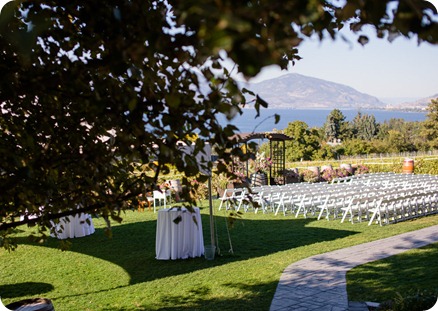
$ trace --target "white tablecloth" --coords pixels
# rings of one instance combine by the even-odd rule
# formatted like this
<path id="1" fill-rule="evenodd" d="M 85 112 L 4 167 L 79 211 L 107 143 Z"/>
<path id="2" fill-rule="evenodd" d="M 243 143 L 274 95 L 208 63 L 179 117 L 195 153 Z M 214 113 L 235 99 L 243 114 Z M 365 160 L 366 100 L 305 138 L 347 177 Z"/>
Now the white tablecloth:
<path id="1" fill-rule="evenodd" d="M 184 208 L 180 210 L 174 208 L 172 209 L 163 209 L 158 211 L 158 215 L 156 235 L 156 259 L 165 260 L 186 259 L 190 257 L 201 257 L 204 253 L 204 244 L 201 218 L 199 208 L 195 208 L 195 212 L 192 213 Z M 182 220 L 177 224 L 173 221 L 180 216 Z M 195 216 L 196 222 L 193 219 Z"/>
<path id="2" fill-rule="evenodd" d="M 61 218 L 58 224 L 55 225 L 56 234 L 52 234 L 50 235 L 59 239 L 75 238 L 82 237 L 93 234 L 95 230 L 91 216 L 92 215 L 82 213 L 71 216 Z M 60 228 L 62 224 L 63 229 Z M 62 232 L 58 231 L 62 230 Z"/>

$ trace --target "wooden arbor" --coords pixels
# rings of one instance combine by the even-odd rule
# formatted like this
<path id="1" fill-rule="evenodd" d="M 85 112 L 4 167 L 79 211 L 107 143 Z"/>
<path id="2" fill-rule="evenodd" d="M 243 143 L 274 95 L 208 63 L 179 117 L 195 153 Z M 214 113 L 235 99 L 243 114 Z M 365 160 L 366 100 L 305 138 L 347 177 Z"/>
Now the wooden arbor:
<path id="1" fill-rule="evenodd" d="M 269 156 L 272 162 L 272 166 L 270 167 L 268 179 L 270 185 L 279 184 L 284 184 L 285 182 L 284 173 L 286 160 L 285 157 L 285 141 L 292 140 L 292 137 L 286 135 L 281 133 L 269 132 L 263 133 L 243 133 L 237 135 L 237 141 L 239 144 L 243 144 L 247 145 L 249 141 L 257 139 L 268 139 L 270 147 L 270 152 Z M 246 166 L 246 175 L 248 178 L 248 163 Z"/>

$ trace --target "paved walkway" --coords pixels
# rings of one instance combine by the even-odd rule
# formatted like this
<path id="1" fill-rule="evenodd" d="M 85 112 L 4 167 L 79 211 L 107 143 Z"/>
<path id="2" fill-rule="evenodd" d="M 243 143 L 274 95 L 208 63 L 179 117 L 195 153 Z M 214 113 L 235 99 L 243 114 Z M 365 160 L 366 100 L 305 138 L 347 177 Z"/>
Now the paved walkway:
<path id="1" fill-rule="evenodd" d="M 334 311 L 361 310 L 360 307 L 349 305 L 346 288 L 346 272 L 356 266 L 369 262 L 385 258 L 413 248 L 418 248 L 438 241 L 438 226 L 434 226 L 396 236 L 311 257 L 292 264 L 283 271 L 269 311 L 284 311 L 288 310 L 299 311 L 317 310 L 322 311 Z M 362 310 L 368 310 L 363 305 Z"/>

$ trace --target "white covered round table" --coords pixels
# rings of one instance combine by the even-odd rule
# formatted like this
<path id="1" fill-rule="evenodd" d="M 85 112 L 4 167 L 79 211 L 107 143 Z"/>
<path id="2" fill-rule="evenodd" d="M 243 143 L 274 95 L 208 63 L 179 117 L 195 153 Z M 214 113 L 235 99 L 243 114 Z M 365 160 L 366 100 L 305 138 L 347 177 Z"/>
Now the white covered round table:
<path id="1" fill-rule="evenodd" d="M 70 216 L 61 218 L 59 222 L 55 226 L 56 234 L 52 234 L 50 235 L 59 239 L 75 238 L 82 237 L 93 234 L 95 230 L 91 216 L 91 215 L 84 213 L 74 215 Z M 61 225 L 63 228 L 62 230 Z"/>
<path id="2" fill-rule="evenodd" d="M 202 224 L 199 208 L 194 208 L 194 213 L 192 213 L 185 208 L 171 208 L 169 209 L 163 209 L 158 211 L 158 216 L 156 234 L 156 259 L 165 260 L 185 259 L 203 256 L 204 252 L 204 246 Z M 175 223 L 175 219 L 181 220 Z"/>

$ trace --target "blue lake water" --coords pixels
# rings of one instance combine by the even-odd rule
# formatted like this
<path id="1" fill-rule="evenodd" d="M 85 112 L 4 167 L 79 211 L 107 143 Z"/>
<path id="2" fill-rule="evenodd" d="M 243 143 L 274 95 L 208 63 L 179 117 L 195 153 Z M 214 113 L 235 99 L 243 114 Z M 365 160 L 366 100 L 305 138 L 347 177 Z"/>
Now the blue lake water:
<path id="1" fill-rule="evenodd" d="M 305 122 L 310 127 L 322 127 L 325 122 L 328 115 L 334 109 L 263 109 L 259 117 L 255 119 L 256 113 L 254 109 L 244 109 L 242 114 L 233 119 L 230 123 L 238 127 L 241 133 L 252 132 L 268 132 L 276 129 L 281 130 L 287 127 L 288 123 L 296 120 Z M 363 114 L 374 115 L 378 123 L 382 123 L 393 118 L 403 119 L 406 121 L 424 121 L 426 118 L 426 112 L 409 112 L 389 110 L 358 110 L 352 109 L 346 110 L 340 109 L 348 121 L 352 121 L 359 111 Z M 281 115 L 279 123 L 275 124 L 275 114 Z M 219 119 L 223 125 L 227 124 L 226 119 L 221 116 Z"/>

